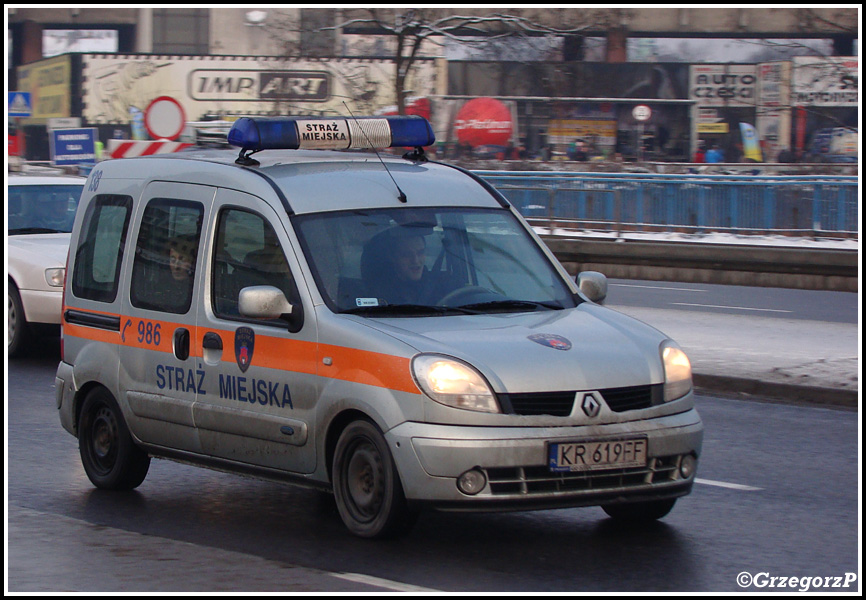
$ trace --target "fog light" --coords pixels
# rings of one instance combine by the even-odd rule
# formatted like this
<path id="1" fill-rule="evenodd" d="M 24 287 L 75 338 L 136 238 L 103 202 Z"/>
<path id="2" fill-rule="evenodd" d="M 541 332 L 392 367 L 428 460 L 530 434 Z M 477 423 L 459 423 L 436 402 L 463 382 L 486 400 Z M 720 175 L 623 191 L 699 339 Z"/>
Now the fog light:
<path id="1" fill-rule="evenodd" d="M 687 479 L 694 475 L 696 468 L 696 458 L 691 455 L 687 455 L 682 458 L 680 469 L 680 473 L 683 478 Z"/>
<path id="2" fill-rule="evenodd" d="M 486 478 L 483 472 L 476 469 L 472 469 L 460 475 L 457 481 L 457 488 L 463 493 L 469 495 L 474 495 L 480 492 L 486 485 Z"/>

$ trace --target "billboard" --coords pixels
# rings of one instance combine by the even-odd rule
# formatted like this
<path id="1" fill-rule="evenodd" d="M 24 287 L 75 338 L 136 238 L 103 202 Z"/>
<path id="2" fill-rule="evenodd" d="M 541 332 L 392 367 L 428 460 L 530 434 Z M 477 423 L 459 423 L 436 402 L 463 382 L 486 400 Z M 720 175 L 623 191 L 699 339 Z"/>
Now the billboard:
<path id="1" fill-rule="evenodd" d="M 45 124 L 49 118 L 77 116 L 71 114 L 71 97 L 72 69 L 71 58 L 68 54 L 18 67 L 18 87 L 20 91 L 29 93 L 31 102 L 31 113 L 27 121 L 28 124 Z"/>
<path id="2" fill-rule="evenodd" d="M 793 106 L 858 107 L 858 79 L 859 61 L 858 57 L 795 57 L 792 62 L 792 95 L 791 102 Z"/>
<path id="3" fill-rule="evenodd" d="M 698 107 L 755 107 L 757 74 L 756 65 L 730 64 L 692 64 L 690 70 L 689 98 L 694 99 Z"/>
<path id="4" fill-rule="evenodd" d="M 296 59 L 276 57 L 120 55 L 83 55 L 82 60 L 83 118 L 90 123 L 130 123 L 132 107 L 142 112 L 151 100 L 161 96 L 169 96 L 179 101 L 188 119 L 199 120 L 208 115 L 221 116 L 283 114 L 319 116 L 347 115 L 348 109 L 356 115 L 371 115 L 378 109 L 395 104 L 394 65 L 391 60 L 358 58 Z M 433 95 L 436 89 L 437 63 L 433 60 L 418 60 L 406 80 L 405 89 L 418 96 Z"/>

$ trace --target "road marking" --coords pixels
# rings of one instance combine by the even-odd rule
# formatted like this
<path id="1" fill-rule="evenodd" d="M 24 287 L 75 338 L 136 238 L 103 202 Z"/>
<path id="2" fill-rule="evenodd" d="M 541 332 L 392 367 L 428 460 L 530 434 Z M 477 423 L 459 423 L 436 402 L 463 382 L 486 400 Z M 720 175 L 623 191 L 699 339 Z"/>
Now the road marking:
<path id="1" fill-rule="evenodd" d="M 648 289 L 659 290 L 677 291 L 698 292 L 704 293 L 708 291 L 704 289 L 684 288 L 673 287 L 657 286 L 653 286 L 630 284 L 625 284 L 611 283 L 610 286 L 613 287 L 628 287 Z"/>
<path id="2" fill-rule="evenodd" d="M 699 478 L 695 478 L 695 483 L 699 483 L 707 485 L 732 489 L 744 491 L 761 491 L 763 488 L 754 487 L 745 485 L 732 483 L 709 480 Z"/>
<path id="3" fill-rule="evenodd" d="M 372 576 L 354 573 L 331 573 L 332 576 L 352 582 L 381 587 L 387 589 L 400 592 L 442 592 L 439 590 L 411 585 L 380 578 Z"/>
<path id="4" fill-rule="evenodd" d="M 714 308 L 736 310 L 757 311 L 783 313 L 791 313 L 794 311 L 787 310 L 773 309 L 755 308 L 731 306 L 713 305 L 686 303 L 670 303 L 674 305 L 687 306 L 710 308 Z"/>

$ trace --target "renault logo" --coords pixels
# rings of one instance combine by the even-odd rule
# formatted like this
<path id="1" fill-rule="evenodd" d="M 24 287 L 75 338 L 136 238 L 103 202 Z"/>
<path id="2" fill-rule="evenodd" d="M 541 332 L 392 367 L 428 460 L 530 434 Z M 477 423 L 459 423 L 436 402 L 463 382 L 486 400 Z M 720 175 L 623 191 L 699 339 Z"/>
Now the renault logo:
<path id="1" fill-rule="evenodd" d="M 585 394 L 582 404 L 582 409 L 587 416 L 591 418 L 597 416 L 600 410 L 600 403 L 596 400 L 594 396 L 590 394 Z"/>

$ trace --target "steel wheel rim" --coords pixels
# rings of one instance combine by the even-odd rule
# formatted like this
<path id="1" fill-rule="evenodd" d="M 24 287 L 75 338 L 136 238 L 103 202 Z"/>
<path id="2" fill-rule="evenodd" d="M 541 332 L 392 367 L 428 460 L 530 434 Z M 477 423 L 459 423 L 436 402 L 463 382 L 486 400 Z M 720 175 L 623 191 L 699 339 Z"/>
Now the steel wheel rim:
<path id="1" fill-rule="evenodd" d="M 119 436 L 118 435 L 118 424 L 112 411 L 107 406 L 100 406 L 94 413 L 93 421 L 90 430 L 89 451 L 94 467 L 103 474 L 108 474 L 115 464 L 117 457 Z"/>
<path id="2" fill-rule="evenodd" d="M 386 484 L 381 455 L 375 445 L 365 439 L 356 443 L 348 453 L 349 459 L 345 469 L 344 480 L 346 487 L 346 494 L 347 506 L 355 519 L 362 522 L 368 522 L 374 520 L 379 513 L 383 504 Z"/>

